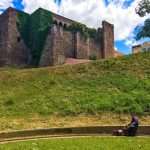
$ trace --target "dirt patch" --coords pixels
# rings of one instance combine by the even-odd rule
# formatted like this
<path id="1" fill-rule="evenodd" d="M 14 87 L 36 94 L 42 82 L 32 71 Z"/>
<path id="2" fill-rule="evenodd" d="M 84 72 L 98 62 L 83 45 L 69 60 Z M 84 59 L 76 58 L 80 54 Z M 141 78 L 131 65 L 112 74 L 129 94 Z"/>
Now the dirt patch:
<path id="1" fill-rule="evenodd" d="M 84 59 L 79 59 L 71 58 L 67 58 L 65 64 L 70 64 L 70 65 L 74 64 L 87 63 L 91 61 L 92 60 Z"/>
<path id="2" fill-rule="evenodd" d="M 50 116 L 44 117 L 38 116 L 34 116 L 26 118 L 19 117 L 13 118 L 0 118 L 0 131 L 10 131 L 14 130 L 31 129 L 47 128 L 56 127 L 73 127 L 92 126 L 114 125 L 118 125 L 120 126 L 128 124 L 130 121 L 130 116 L 128 115 L 109 114 L 101 114 L 103 115 L 91 116 L 82 116 L 84 115 L 73 117 L 69 116 L 71 117 Z M 140 120 L 140 125 L 150 125 L 150 116 L 141 116 L 139 120 Z"/>

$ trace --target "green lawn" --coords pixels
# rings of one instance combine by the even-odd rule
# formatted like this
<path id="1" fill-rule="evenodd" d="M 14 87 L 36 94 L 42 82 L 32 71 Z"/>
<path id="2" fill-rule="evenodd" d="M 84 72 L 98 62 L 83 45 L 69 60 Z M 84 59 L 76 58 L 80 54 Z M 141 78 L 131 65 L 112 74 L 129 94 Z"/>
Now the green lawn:
<path id="1" fill-rule="evenodd" d="M 140 137 L 136 138 L 130 138 L 124 137 L 120 138 L 110 137 L 94 137 L 90 138 L 83 138 L 65 139 L 59 139 L 41 140 L 24 142 L 12 143 L 8 144 L 0 145 L 0 150 L 149 150 L 150 148 L 150 138 L 144 138 Z"/>

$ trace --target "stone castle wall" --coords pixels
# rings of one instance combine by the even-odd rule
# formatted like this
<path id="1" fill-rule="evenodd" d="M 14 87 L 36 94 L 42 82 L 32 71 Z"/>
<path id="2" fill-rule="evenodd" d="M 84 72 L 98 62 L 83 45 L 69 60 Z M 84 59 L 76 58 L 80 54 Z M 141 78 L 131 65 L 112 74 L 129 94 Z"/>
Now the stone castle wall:
<path id="1" fill-rule="evenodd" d="M 53 56 L 52 58 L 53 54 L 52 50 L 53 44 L 53 35 L 50 33 L 53 31 L 49 30 L 49 32 L 48 37 L 47 37 L 45 46 L 42 54 L 41 57 L 39 64 L 39 66 L 49 66 L 53 64 Z"/>
<path id="2" fill-rule="evenodd" d="M 17 23 L 16 25 L 17 19 L 17 11 L 11 8 L 9 8 L 5 13 L 0 16 L 0 44 L 0 65 L 12 65 L 21 66 L 25 66 L 28 64 L 29 52 L 29 51 L 25 45 L 18 30 L 17 29 Z"/>
<path id="3" fill-rule="evenodd" d="M 84 59 L 88 59 L 93 56 L 94 56 L 98 59 L 103 58 L 108 58 L 113 57 L 114 53 L 114 49 L 113 26 L 110 24 L 106 22 L 103 23 L 103 27 L 102 29 L 98 29 L 99 38 L 98 39 L 90 38 L 86 38 L 81 34 L 79 32 L 75 33 L 70 32 L 65 30 L 62 26 L 56 25 L 53 26 L 50 33 L 49 33 L 48 39 L 46 43 L 46 52 L 44 49 L 41 59 L 43 60 L 39 62 L 43 62 L 45 63 L 40 63 L 40 66 L 45 66 L 52 65 L 63 64 L 65 61 L 65 59 L 71 57 L 71 58 Z M 50 60 L 48 59 L 51 59 L 51 63 L 46 63 L 46 60 Z M 43 55 L 44 56 L 48 57 L 47 59 L 44 57 L 43 59 Z M 51 58 L 48 56 L 51 55 Z M 50 36 L 51 38 L 50 40 L 49 38 Z M 48 52 L 49 54 L 46 53 Z"/>
<path id="4" fill-rule="evenodd" d="M 74 44 L 74 36 L 71 32 L 63 30 L 63 34 L 62 32 L 63 36 L 63 49 L 65 53 L 65 57 L 67 58 L 71 57 L 69 58 L 74 58 L 75 57 Z"/>
<path id="5" fill-rule="evenodd" d="M 9 59 L 8 61 L 7 47 L 8 43 L 7 45 L 8 39 L 8 13 L 5 13 L 1 15 L 0 18 L 0 25 L 1 23 L 0 30 L 0 66 L 2 66 L 8 63 Z"/>
<path id="6" fill-rule="evenodd" d="M 89 42 L 89 46 L 90 52 L 89 53 L 89 57 L 94 56 L 96 56 L 97 60 L 98 59 L 102 58 L 102 51 L 101 53 L 102 49 L 102 42 L 96 41 L 98 40 L 90 39 Z"/>
<path id="7" fill-rule="evenodd" d="M 73 37 L 71 32 L 64 31 L 62 27 L 54 25 L 50 30 L 46 41 L 45 47 L 42 54 L 40 62 L 40 64 L 38 65 L 42 66 L 57 65 L 65 63 L 65 59 L 68 57 L 74 57 L 74 54 Z"/>
<path id="8" fill-rule="evenodd" d="M 114 29 L 113 25 L 108 23 L 109 22 L 103 21 L 102 24 L 103 28 L 102 29 L 102 35 L 103 35 L 102 39 L 103 45 L 102 43 L 103 47 L 102 49 L 103 58 L 109 58 L 113 57 L 114 53 Z"/>
<path id="9" fill-rule="evenodd" d="M 99 35 L 100 38 L 96 39 L 92 38 L 85 38 L 80 32 L 74 33 L 66 30 L 64 25 L 66 25 L 71 24 L 71 20 L 62 17 L 58 15 L 57 15 L 53 18 L 57 19 L 57 24 L 54 24 L 49 30 L 49 31 L 45 44 L 44 48 L 42 52 L 39 64 L 39 66 L 43 66 L 58 65 L 65 63 L 65 59 L 71 57 L 71 58 L 88 59 L 92 56 L 96 56 L 97 59 L 104 58 L 108 58 L 113 57 L 114 51 L 114 26 L 106 22 L 103 22 L 103 27 L 98 29 L 97 31 Z M 15 9 L 9 8 L 8 10 L 3 13 L 0 17 L 0 66 L 11 65 L 23 66 L 28 65 L 29 61 L 31 57 L 31 50 L 27 48 L 27 47 L 24 42 L 17 27 L 17 13 L 18 13 Z"/>
<path id="10" fill-rule="evenodd" d="M 84 37 L 78 32 L 78 34 L 77 32 L 75 37 L 76 39 L 75 40 L 76 42 L 75 45 L 76 43 L 75 48 L 76 58 L 81 59 L 88 59 L 89 57 L 89 38 L 87 39 Z"/>
<path id="11" fill-rule="evenodd" d="M 63 49 L 64 45 L 63 38 L 63 33 L 62 28 L 61 28 L 58 26 L 54 26 L 51 31 L 52 37 L 52 47 L 51 52 L 52 50 L 52 59 L 53 57 L 52 61 L 52 65 L 59 65 L 64 63 L 65 61 L 65 53 Z"/>
<path id="12" fill-rule="evenodd" d="M 93 38 L 86 38 L 81 34 L 79 32 L 77 33 L 73 33 L 69 31 L 66 31 L 63 27 L 58 25 L 54 25 L 50 30 L 47 39 L 44 50 L 43 51 L 40 62 L 40 66 L 45 66 L 62 64 L 64 63 L 66 58 L 88 59 L 91 57 L 89 56 L 95 56 L 98 58 L 102 58 L 101 50 L 102 46 L 102 42 L 100 42 L 96 40 Z"/>

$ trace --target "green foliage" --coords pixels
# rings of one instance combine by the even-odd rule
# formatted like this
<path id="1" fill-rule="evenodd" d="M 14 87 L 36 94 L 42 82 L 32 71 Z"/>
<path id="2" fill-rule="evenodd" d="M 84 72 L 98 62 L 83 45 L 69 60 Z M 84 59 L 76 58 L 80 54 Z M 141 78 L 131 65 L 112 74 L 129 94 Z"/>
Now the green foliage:
<path id="1" fill-rule="evenodd" d="M 144 23 L 144 25 L 139 27 L 138 31 L 139 29 L 139 31 L 136 36 L 137 41 L 138 40 L 142 38 L 149 37 L 150 37 L 150 19 L 147 19 Z"/>
<path id="2" fill-rule="evenodd" d="M 28 27 L 30 27 L 29 22 L 30 22 L 30 18 L 29 14 L 27 14 L 23 12 L 19 12 L 18 15 L 17 25 L 19 32 L 20 30 L 20 34 L 21 34 L 24 41 L 27 46 L 29 47 L 29 32 L 30 28 Z"/>
<path id="3" fill-rule="evenodd" d="M 79 32 L 86 38 L 91 37 L 92 38 L 96 38 L 97 37 L 97 33 L 96 29 L 89 28 L 85 25 L 80 23 L 75 22 L 73 23 L 66 29 L 73 32 Z"/>
<path id="4" fill-rule="evenodd" d="M 142 38 L 150 37 L 150 19 L 149 17 L 146 21 L 145 19 L 144 25 L 142 26 L 137 27 L 138 31 L 137 35 L 136 36 L 136 40 L 140 40 Z M 136 12 L 139 16 L 144 17 L 145 15 L 150 13 L 150 1 L 148 0 L 141 0 L 139 3 L 138 7 L 136 8 Z"/>
<path id="5" fill-rule="evenodd" d="M 89 37 L 93 38 L 97 38 L 97 33 L 96 29 L 92 28 L 88 28 L 87 30 L 88 30 Z"/>
<path id="6" fill-rule="evenodd" d="M 150 144 L 150 138 L 148 137 L 140 137 L 136 138 L 126 137 L 89 137 L 83 138 L 71 138 L 57 139 L 59 138 L 53 139 L 35 140 L 29 141 L 10 143 L 5 143 L 0 145 L 0 150 L 149 150 Z"/>
<path id="7" fill-rule="evenodd" d="M 15 103 L 11 100 L 8 100 L 3 104 L 6 106 L 11 106 Z"/>
<path id="8" fill-rule="evenodd" d="M 96 55 L 92 55 L 88 58 L 91 60 L 96 60 L 97 58 L 97 56 Z"/>
<path id="9" fill-rule="evenodd" d="M 22 13 L 19 13 L 18 16 L 18 20 L 17 25 L 18 23 L 18 28 L 27 46 L 31 49 L 32 55 L 32 60 L 31 64 L 35 66 L 37 66 L 39 62 L 41 55 L 42 50 L 43 50 L 48 33 L 49 29 L 51 26 L 53 22 L 52 15 L 50 12 L 40 8 L 30 16 L 26 14 Z"/>
<path id="10" fill-rule="evenodd" d="M 150 1 L 148 0 L 141 0 L 139 3 L 138 7 L 136 8 L 136 12 L 139 16 L 144 17 L 145 15 L 150 13 Z"/>

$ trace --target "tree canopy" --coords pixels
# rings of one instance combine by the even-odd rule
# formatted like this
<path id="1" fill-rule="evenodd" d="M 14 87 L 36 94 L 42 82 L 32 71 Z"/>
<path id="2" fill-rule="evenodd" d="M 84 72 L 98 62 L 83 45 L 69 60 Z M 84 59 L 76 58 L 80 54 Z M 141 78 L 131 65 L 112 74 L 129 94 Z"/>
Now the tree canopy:
<path id="1" fill-rule="evenodd" d="M 145 15 L 150 14 L 150 0 L 141 0 L 137 8 L 136 7 L 136 12 L 140 17 L 144 17 Z M 144 25 L 140 27 L 138 32 L 136 36 L 137 41 L 138 40 L 142 38 L 149 37 L 150 37 L 150 19 L 149 17 L 146 21 L 145 19 Z"/>
<path id="2" fill-rule="evenodd" d="M 138 40 L 142 38 L 149 37 L 150 37 L 150 19 L 147 19 L 144 23 L 144 25 L 139 28 L 139 32 L 137 33 L 136 38 Z"/>
<path id="3" fill-rule="evenodd" d="M 136 12 L 139 16 L 144 17 L 145 15 L 150 13 L 150 0 L 141 0 L 137 8 L 136 7 Z"/>

